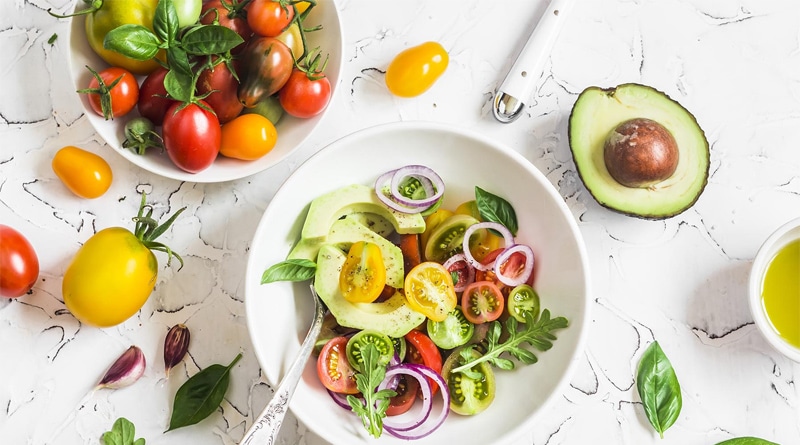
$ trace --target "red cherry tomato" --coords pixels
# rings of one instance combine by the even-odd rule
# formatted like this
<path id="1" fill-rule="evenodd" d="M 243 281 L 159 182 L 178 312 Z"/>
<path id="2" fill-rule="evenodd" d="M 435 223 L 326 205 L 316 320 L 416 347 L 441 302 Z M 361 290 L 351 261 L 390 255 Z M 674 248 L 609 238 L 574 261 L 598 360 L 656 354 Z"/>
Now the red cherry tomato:
<path id="1" fill-rule="evenodd" d="M 236 32 L 243 38 L 245 42 L 251 37 L 252 31 L 248 25 L 244 6 L 247 4 L 241 0 L 237 1 L 223 0 L 208 0 L 203 3 L 201 11 L 200 23 L 207 25 L 212 24 L 217 21 L 219 25 L 226 27 Z M 245 44 L 244 42 L 231 50 L 231 54 L 236 54 L 244 48 Z"/>
<path id="2" fill-rule="evenodd" d="M 262 36 L 275 37 L 281 34 L 291 23 L 294 18 L 294 7 L 285 1 L 262 0 L 253 0 L 246 6 L 247 14 L 247 22 L 253 32 Z"/>
<path id="3" fill-rule="evenodd" d="M 203 100 L 213 109 L 221 125 L 232 120 L 241 114 L 243 107 L 242 103 L 238 99 L 237 93 L 239 84 L 238 80 L 231 71 L 231 67 L 228 63 L 222 62 L 216 63 L 216 65 L 203 69 L 199 74 L 196 87 L 199 95 L 209 94 Z"/>
<path id="4" fill-rule="evenodd" d="M 162 129 L 164 146 L 170 158 L 176 166 L 190 173 L 196 173 L 206 169 L 212 164 L 218 155 L 221 143 L 221 127 L 217 118 L 213 113 L 195 103 L 187 104 L 176 102 L 167 110 Z M 202 101 L 197 101 L 205 107 L 210 108 Z"/>
<path id="5" fill-rule="evenodd" d="M 33 247 L 25 236 L 12 227 L 0 224 L 0 296 L 8 298 L 15 298 L 26 294 L 33 286 L 38 278 L 39 272 L 39 264 L 38 257 Z"/>
<path id="6" fill-rule="evenodd" d="M 81 90 L 88 93 L 88 98 L 90 106 L 98 115 L 103 116 L 107 119 L 123 116 L 132 110 L 137 104 L 139 93 L 139 86 L 137 80 L 131 72 L 122 68 L 116 67 L 109 67 L 99 72 L 98 75 L 102 79 L 104 86 L 101 86 L 96 76 L 93 76 L 88 85 L 88 90 Z M 110 109 L 103 110 L 102 103 L 102 95 L 107 95 L 110 99 Z M 113 87 L 109 88 L 118 78 L 119 80 Z"/>
<path id="7" fill-rule="evenodd" d="M 397 395 L 391 398 L 389 406 L 386 410 L 386 416 L 394 416 L 402 414 L 408 411 L 413 405 L 416 400 L 416 396 L 419 390 L 419 381 L 412 377 L 400 374 L 398 385 L 396 389 Z"/>
<path id="8" fill-rule="evenodd" d="M 158 126 L 162 125 L 164 117 L 168 108 L 177 101 L 167 98 L 167 93 L 164 84 L 164 78 L 169 71 L 165 68 L 159 66 L 156 70 L 149 74 L 142 82 L 139 93 L 138 108 L 140 115 L 150 120 L 153 124 Z"/>
<path id="9" fill-rule="evenodd" d="M 288 80 L 279 92 L 279 100 L 281 105 L 288 114 L 300 118 L 309 118 L 318 114 L 323 111 L 329 102 L 331 97 L 331 88 L 330 81 L 322 73 L 308 74 L 302 71 L 294 69 Z"/>
<path id="10" fill-rule="evenodd" d="M 467 286 L 463 292 L 461 302 L 462 311 L 467 320 L 475 324 L 479 324 L 496 320 L 502 315 L 505 305 L 505 297 L 499 288 L 491 281 L 475 281 Z"/>
<path id="11" fill-rule="evenodd" d="M 437 372 L 441 374 L 442 366 L 442 357 L 438 348 L 432 340 L 423 332 L 416 330 L 411 330 L 405 337 L 408 345 L 408 349 L 406 357 L 406 361 L 427 366 Z M 433 380 L 429 378 L 434 395 L 438 389 L 438 385 Z"/>
<path id="12" fill-rule="evenodd" d="M 346 353 L 347 337 L 339 336 L 328 341 L 323 347 L 318 357 L 317 364 L 317 371 L 318 377 L 323 385 L 331 391 L 343 394 L 355 394 L 359 392 L 355 381 L 355 371 L 348 362 Z"/>

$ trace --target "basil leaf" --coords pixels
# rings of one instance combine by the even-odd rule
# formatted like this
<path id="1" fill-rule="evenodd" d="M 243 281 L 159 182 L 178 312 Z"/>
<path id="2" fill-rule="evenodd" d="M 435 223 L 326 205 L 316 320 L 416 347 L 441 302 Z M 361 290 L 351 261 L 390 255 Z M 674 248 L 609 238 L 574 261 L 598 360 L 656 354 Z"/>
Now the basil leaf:
<path id="1" fill-rule="evenodd" d="M 105 37 L 103 43 L 103 47 L 108 50 L 113 50 L 127 57 L 137 60 L 149 60 L 156 56 L 159 49 L 159 41 L 156 35 L 147 28 L 141 25 L 130 24 L 126 24 L 117 27 L 108 32 Z"/>
<path id="2" fill-rule="evenodd" d="M 224 53 L 234 48 L 243 42 L 242 37 L 236 32 L 229 28 L 219 25 L 207 25 L 191 28 L 181 37 L 181 47 L 188 53 L 194 55 L 210 55 Z"/>
<path id="3" fill-rule="evenodd" d="M 276 264 L 268 268 L 262 275 L 261 284 L 265 284 L 280 281 L 304 281 L 312 278 L 316 272 L 316 264 L 312 261 L 305 259 L 289 259 Z"/>
<path id="4" fill-rule="evenodd" d="M 164 86 L 169 96 L 181 102 L 190 102 L 194 91 L 192 77 L 174 70 L 169 70 L 165 76 L 164 81 Z"/>
<path id="5" fill-rule="evenodd" d="M 145 445 L 145 439 L 141 438 L 135 441 L 135 425 L 127 419 L 123 417 L 119 417 L 114 423 L 111 430 L 105 433 L 100 437 L 105 445 Z"/>
<path id="6" fill-rule="evenodd" d="M 513 207 L 509 202 L 502 198 L 476 186 L 475 188 L 476 204 L 481 217 L 485 220 L 491 222 L 496 222 L 502 224 L 516 237 L 518 229 L 517 217 Z"/>
<path id="7" fill-rule="evenodd" d="M 663 439 L 664 433 L 678 418 L 682 405 L 682 398 L 680 386 L 675 372 L 669 360 L 659 345 L 657 341 L 652 343 L 644 353 L 640 361 L 637 374 L 637 389 L 644 406 L 645 412 L 650 423 Z"/>
<path id="8" fill-rule="evenodd" d="M 174 430 L 178 428 L 195 424 L 201 421 L 218 409 L 229 385 L 231 368 L 241 359 L 242 355 L 240 352 L 227 367 L 219 364 L 212 365 L 202 370 L 187 380 L 178 390 L 175 396 L 172 414 L 168 431 Z"/>
<path id="9" fill-rule="evenodd" d="M 179 20 L 175 6 L 171 0 L 159 0 L 154 13 L 153 26 L 155 33 L 162 41 L 171 44 L 177 39 L 179 28 Z"/>
<path id="10" fill-rule="evenodd" d="M 715 445 L 777 445 L 779 444 L 762 439 L 754 437 L 739 437 L 726 440 Z"/>

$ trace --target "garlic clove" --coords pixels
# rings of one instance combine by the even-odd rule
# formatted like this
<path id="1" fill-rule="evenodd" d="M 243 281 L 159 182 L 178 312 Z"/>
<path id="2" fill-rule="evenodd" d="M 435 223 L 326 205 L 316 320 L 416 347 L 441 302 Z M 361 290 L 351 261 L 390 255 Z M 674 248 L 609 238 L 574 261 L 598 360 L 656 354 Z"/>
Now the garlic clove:
<path id="1" fill-rule="evenodd" d="M 128 348 L 111 366 L 97 385 L 97 389 L 102 388 L 119 389 L 131 385 L 143 375 L 146 367 L 146 359 L 141 349 L 135 345 Z"/>
<path id="2" fill-rule="evenodd" d="M 179 323 L 172 327 L 168 332 L 165 338 L 164 347 L 164 351 L 165 373 L 168 378 L 170 369 L 179 363 L 184 357 L 188 350 L 190 339 L 190 333 L 186 325 Z"/>

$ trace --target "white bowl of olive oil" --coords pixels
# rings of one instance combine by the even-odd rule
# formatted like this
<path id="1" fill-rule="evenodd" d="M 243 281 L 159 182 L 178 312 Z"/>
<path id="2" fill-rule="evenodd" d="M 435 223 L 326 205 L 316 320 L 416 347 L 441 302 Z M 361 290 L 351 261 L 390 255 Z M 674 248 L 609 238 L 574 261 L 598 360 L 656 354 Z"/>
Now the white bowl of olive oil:
<path id="1" fill-rule="evenodd" d="M 757 327 L 774 348 L 793 361 L 800 362 L 800 217 L 784 224 L 769 236 L 759 250 L 754 260 L 749 281 L 750 306 Z"/>

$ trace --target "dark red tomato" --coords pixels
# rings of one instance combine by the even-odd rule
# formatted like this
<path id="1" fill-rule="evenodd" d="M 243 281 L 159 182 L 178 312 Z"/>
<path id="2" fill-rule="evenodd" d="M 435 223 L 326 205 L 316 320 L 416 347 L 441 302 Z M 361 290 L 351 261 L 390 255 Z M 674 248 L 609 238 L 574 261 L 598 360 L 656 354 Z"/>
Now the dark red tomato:
<path id="1" fill-rule="evenodd" d="M 294 66 L 294 61 L 291 51 L 287 45 L 281 41 L 271 37 L 254 37 L 248 43 L 241 55 L 241 69 L 238 70 L 240 81 L 238 96 L 244 107 L 250 108 L 255 107 L 258 102 L 278 92 L 287 82 Z"/>
<path id="2" fill-rule="evenodd" d="M 215 112 L 221 125 L 228 122 L 238 116 L 242 112 L 243 106 L 239 100 L 237 94 L 239 82 L 231 71 L 229 65 L 223 62 L 204 69 L 200 72 L 197 82 L 197 90 L 200 95 L 211 93 L 203 99 Z"/>
<path id="3" fill-rule="evenodd" d="M 268 0 L 252 0 L 247 6 L 247 22 L 254 33 L 262 36 L 275 37 L 281 34 L 291 23 L 294 17 L 294 8 L 288 2 Z"/>
<path id="4" fill-rule="evenodd" d="M 98 115 L 103 116 L 107 119 L 123 116 L 132 110 L 137 104 L 139 93 L 139 86 L 137 80 L 131 72 L 122 68 L 116 67 L 110 67 L 103 70 L 98 73 L 104 85 L 102 87 L 96 76 L 93 76 L 88 85 L 88 90 L 93 90 L 98 92 L 87 93 L 90 106 Z M 102 95 L 110 96 L 110 109 L 103 111 L 102 102 Z M 109 87 L 118 79 L 120 80 L 113 87 Z"/>
<path id="5" fill-rule="evenodd" d="M 242 1 L 216 0 L 204 1 L 201 11 L 200 22 L 207 25 L 216 22 L 220 25 L 231 29 L 241 36 L 245 42 L 251 37 L 252 31 L 247 22 L 246 13 L 243 7 Z M 231 54 L 236 54 L 244 49 L 245 43 L 244 42 L 231 50 Z"/>
<path id="6" fill-rule="evenodd" d="M 138 110 L 141 116 L 150 120 L 153 124 L 158 126 L 162 125 L 164 117 L 168 108 L 175 103 L 175 100 L 167 98 L 167 93 L 164 84 L 164 78 L 169 70 L 165 68 L 160 66 L 147 76 L 143 81 L 140 87 L 138 103 Z"/>
<path id="7" fill-rule="evenodd" d="M 165 148 L 170 158 L 176 166 L 190 173 L 197 173 L 209 167 L 214 161 L 218 155 L 221 143 L 221 127 L 217 118 L 213 113 L 195 103 L 187 104 L 177 102 L 168 109 L 163 122 L 162 135 Z M 198 101 L 202 105 L 209 108 L 203 101 Z"/>
<path id="8" fill-rule="evenodd" d="M 327 77 L 320 73 L 314 74 L 308 74 L 302 71 L 295 69 L 284 86 L 279 93 L 279 100 L 281 105 L 288 114 L 300 118 L 309 118 L 318 114 L 323 111 L 329 102 L 331 97 L 331 87 L 330 82 Z"/>
<path id="9" fill-rule="evenodd" d="M 38 257 L 33 247 L 25 236 L 12 227 L 0 224 L 0 297 L 15 298 L 26 294 L 33 286 L 38 278 L 39 272 L 39 264 Z"/>
<path id="10" fill-rule="evenodd" d="M 405 337 L 408 345 L 408 349 L 406 357 L 406 361 L 411 363 L 422 364 L 432 369 L 438 373 L 441 373 L 443 363 L 441 353 L 433 341 L 424 333 L 418 330 L 411 330 Z M 438 389 L 438 385 L 431 379 L 429 379 L 434 395 Z"/>
<path id="11" fill-rule="evenodd" d="M 408 411 L 413 405 L 416 399 L 416 396 L 419 390 L 419 381 L 412 377 L 405 375 L 400 375 L 398 385 L 396 389 L 397 395 L 391 398 L 389 406 L 386 411 L 386 416 L 394 416 L 402 414 Z"/>
<path id="12" fill-rule="evenodd" d="M 501 265 L 501 269 L 505 275 L 512 277 L 521 274 L 524 269 L 524 265 L 526 258 L 524 254 L 520 253 L 513 253 L 505 263 Z M 475 281 L 491 281 L 499 288 L 503 295 L 507 297 L 513 287 L 502 283 L 497 277 L 493 269 L 485 271 L 476 270 Z M 488 253 L 481 262 L 484 264 L 488 264 L 495 260 L 498 255 L 505 249 L 499 248 Z M 532 286 L 534 277 L 534 274 L 532 273 L 527 283 Z"/>
<path id="13" fill-rule="evenodd" d="M 356 394 L 359 392 L 355 381 L 355 371 L 350 365 L 347 359 L 346 346 L 349 338 L 342 336 L 338 336 L 328 341 L 322 348 L 317 360 L 317 373 L 321 383 L 329 390 L 337 393 L 346 394 Z"/>
<path id="14" fill-rule="evenodd" d="M 472 323 L 479 324 L 496 320 L 502 315 L 505 305 L 505 298 L 498 286 L 490 281 L 475 281 L 467 286 L 462 294 L 461 305 L 464 316 Z"/>
<path id="15" fill-rule="evenodd" d="M 399 236 L 400 240 L 398 245 L 400 248 L 403 255 L 404 263 L 404 270 L 406 273 L 421 263 L 421 256 L 419 236 L 418 234 L 401 234 Z"/>

